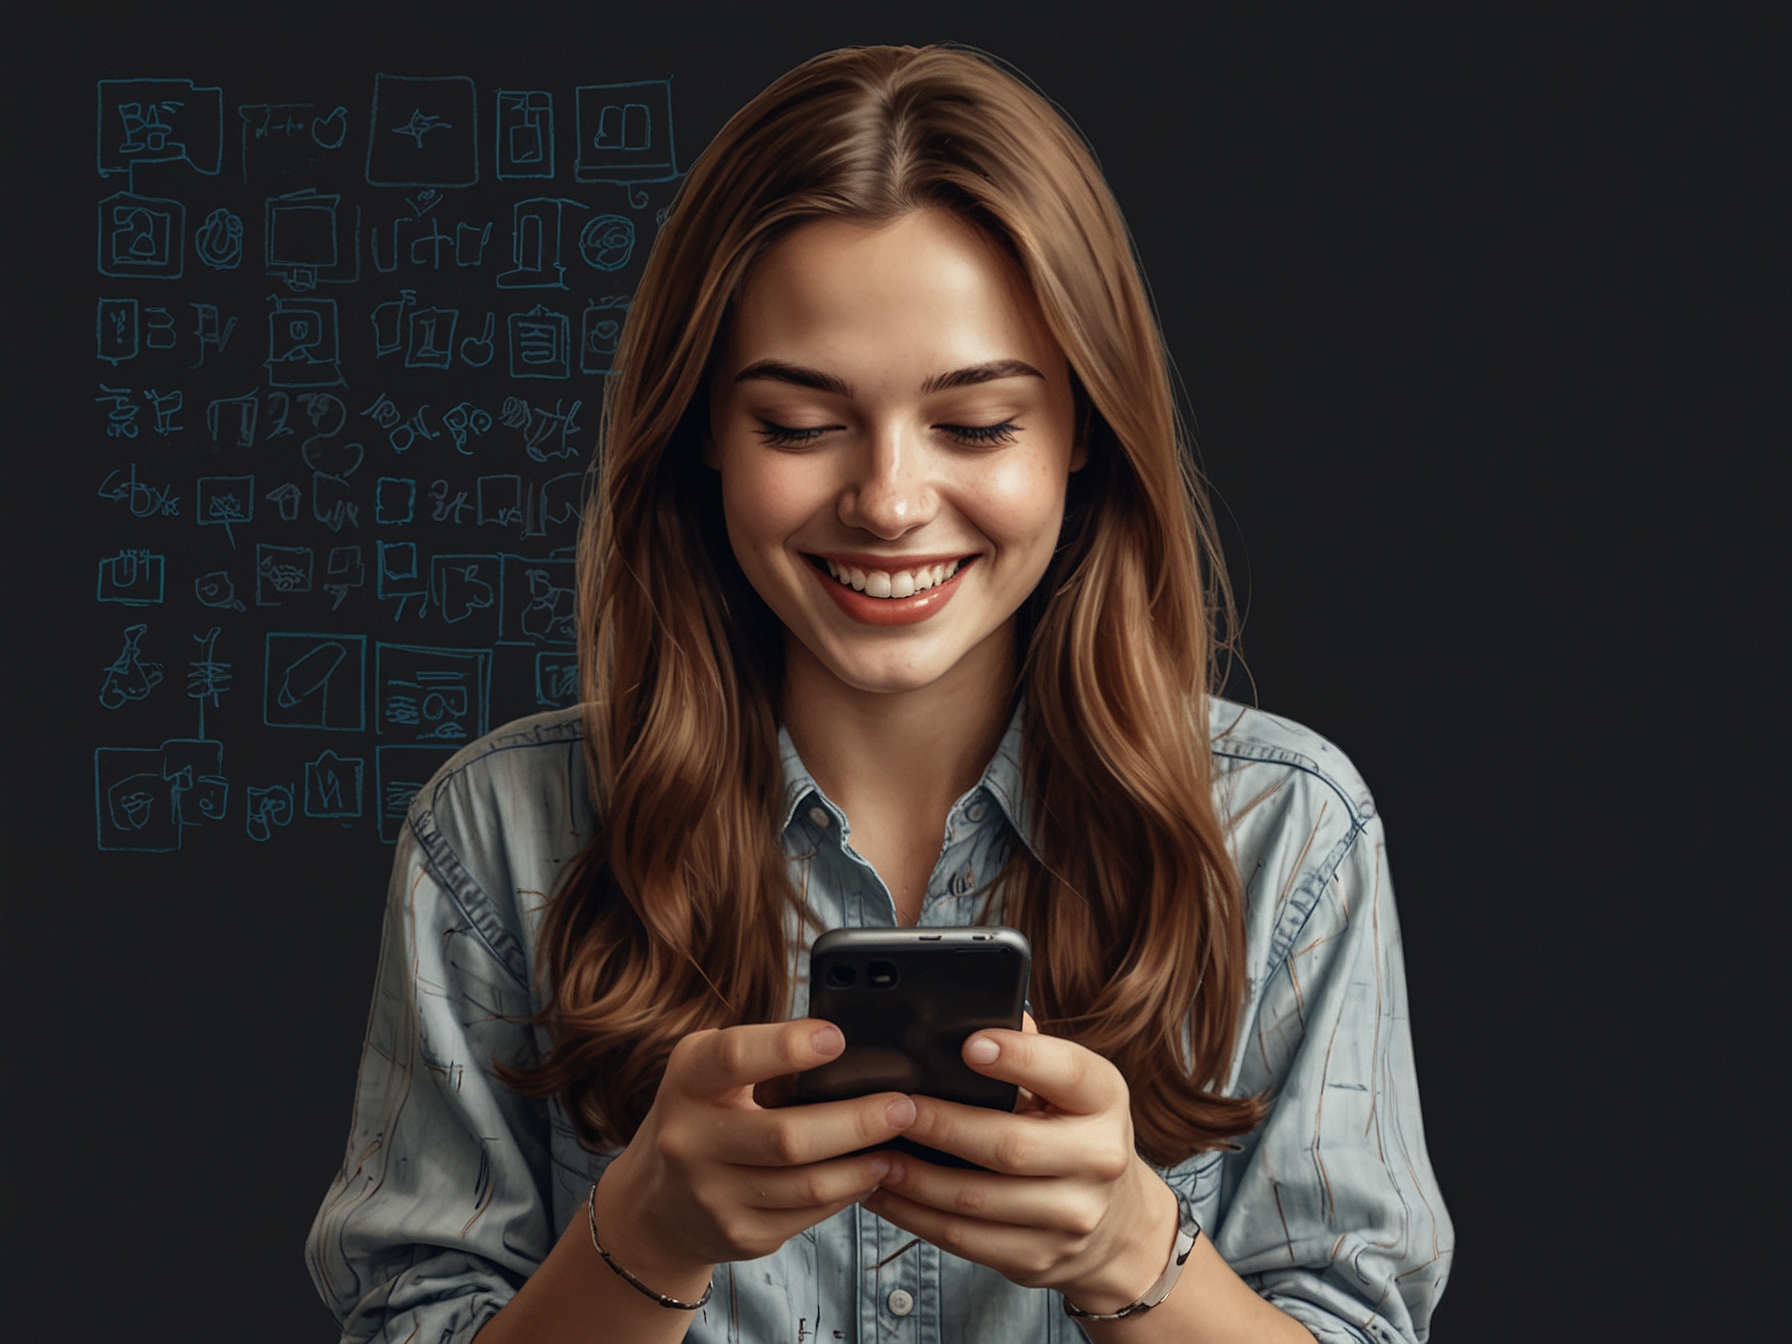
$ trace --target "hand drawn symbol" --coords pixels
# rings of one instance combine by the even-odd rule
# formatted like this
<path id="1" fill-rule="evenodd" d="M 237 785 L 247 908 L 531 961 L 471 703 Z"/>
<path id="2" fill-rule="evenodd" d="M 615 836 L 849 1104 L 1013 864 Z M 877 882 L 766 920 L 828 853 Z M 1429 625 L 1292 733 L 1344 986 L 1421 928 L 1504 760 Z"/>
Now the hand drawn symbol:
<path id="1" fill-rule="evenodd" d="M 347 133 L 347 109 L 339 105 L 326 116 L 314 118 L 311 124 L 311 135 L 313 142 L 321 148 L 328 150 L 338 149 L 344 143 Z"/>
<path id="2" fill-rule="evenodd" d="M 513 269 L 500 273 L 496 280 L 498 288 L 566 288 L 565 267 L 560 261 L 562 217 L 565 207 L 586 208 L 579 202 L 541 196 L 517 202 L 514 208 L 511 253 Z"/>
<path id="3" fill-rule="evenodd" d="M 349 495 L 350 487 L 345 475 L 336 475 L 319 471 L 313 474 L 312 506 L 314 518 L 331 531 L 338 532 L 345 526 L 358 526 L 359 512 Z M 359 449 L 359 444 L 347 446 Z"/>
<path id="4" fill-rule="evenodd" d="M 148 349 L 164 350 L 173 348 L 179 343 L 174 318 L 165 306 L 145 306 L 143 310 L 144 325 L 142 346 Z"/>
<path id="5" fill-rule="evenodd" d="M 257 579 L 256 606 L 279 606 L 285 599 L 311 593 L 313 586 L 315 556 L 311 547 L 305 546 L 282 546 L 265 543 L 257 543 Z"/>
<path id="6" fill-rule="evenodd" d="M 376 482 L 375 502 L 376 506 L 375 523 L 381 525 L 403 525 L 413 520 L 416 496 L 416 482 L 414 478 L 380 477 Z"/>
<path id="7" fill-rule="evenodd" d="M 577 87 L 575 91 L 578 150 L 573 173 L 579 182 L 629 184 L 670 181 L 677 176 L 672 136 L 670 79 Z"/>
<path id="8" fill-rule="evenodd" d="M 371 314 L 371 321 L 374 328 L 374 351 L 376 358 L 397 352 L 405 343 L 404 315 L 417 304 L 416 291 L 409 289 L 401 289 L 398 298 L 375 306 Z"/>
<path id="9" fill-rule="evenodd" d="M 378 701 L 378 734 L 415 742 L 463 742 L 487 732 L 492 655 L 489 650 L 429 648 L 381 643 L 376 646 L 376 681 Z"/>
<path id="10" fill-rule="evenodd" d="M 550 91 L 520 91 L 500 89 L 497 94 L 495 173 L 499 180 L 550 178 L 554 176 L 554 137 L 553 100 Z"/>
<path id="11" fill-rule="evenodd" d="M 538 515 L 542 528 L 575 526 L 581 518 L 586 484 L 586 474 L 582 472 L 568 472 L 548 479 L 541 485 L 541 507 Z"/>
<path id="12" fill-rule="evenodd" d="M 139 196 L 123 190 L 99 202 L 99 273 L 113 277 L 177 279 L 184 273 L 185 208 L 179 201 Z"/>
<path id="13" fill-rule="evenodd" d="M 283 280 L 293 292 L 311 292 L 319 282 L 352 283 L 359 278 L 358 240 L 360 231 L 359 207 L 355 208 L 352 224 L 345 221 L 341 208 L 341 197 L 304 189 L 265 200 L 265 263 L 268 274 Z"/>
<path id="14" fill-rule="evenodd" d="M 234 316 L 222 320 L 218 306 L 212 304 L 189 301 L 189 306 L 195 310 L 196 325 L 194 333 L 198 340 L 199 358 L 189 367 L 196 369 L 202 367 L 208 348 L 221 355 L 236 327 L 238 319 Z M 208 426 L 210 422 L 210 412 L 208 407 Z"/>
<path id="15" fill-rule="evenodd" d="M 490 363 L 495 353 L 495 314 L 488 310 L 481 333 L 477 338 L 470 337 L 462 341 L 460 353 L 463 362 L 472 368 L 482 368 Z"/>
<path id="16" fill-rule="evenodd" d="M 365 573 L 362 551 L 359 545 L 350 544 L 332 547 L 327 557 L 325 591 L 333 596 L 332 610 L 338 609 L 350 590 L 364 585 Z"/>
<path id="17" fill-rule="evenodd" d="M 141 640 L 148 630 L 147 624 L 140 623 L 125 628 L 122 649 L 105 671 L 99 696 L 100 705 L 108 709 L 117 709 L 127 703 L 145 699 L 153 689 L 164 680 L 163 664 L 142 660 L 140 648 Z"/>
<path id="18" fill-rule="evenodd" d="M 195 580 L 195 596 L 202 605 L 213 608 L 238 611 L 246 610 L 244 604 L 236 597 L 234 585 L 227 571 L 219 570 L 204 575 Z"/>
<path id="19" fill-rule="evenodd" d="M 277 174 L 284 170 L 289 173 L 311 168 L 313 160 L 309 147 L 300 141 L 308 127 L 306 117 L 314 105 L 307 103 L 245 104 L 238 106 L 241 143 L 242 182 L 249 183 L 252 160 L 260 169 L 267 166 L 261 162 L 271 148 L 285 149 L 284 161 L 275 164 L 271 171 Z"/>
<path id="20" fill-rule="evenodd" d="M 109 472 L 98 491 L 99 497 L 116 502 L 126 502 L 133 517 L 178 516 L 178 496 L 174 495 L 171 486 L 157 488 L 137 479 L 136 467 L 133 462 L 126 476 L 119 468 Z"/>
<path id="21" fill-rule="evenodd" d="M 582 406 L 582 400 L 575 399 L 570 408 L 565 409 L 558 398 L 552 412 L 543 407 L 533 407 L 521 398 L 509 397 L 503 404 L 500 411 L 501 422 L 508 428 L 522 428 L 525 451 L 532 461 L 543 462 L 579 457 L 580 451 L 571 437 L 582 432 L 575 419 Z"/>
<path id="22" fill-rule="evenodd" d="M 521 530 L 526 525 L 522 479 L 518 474 L 480 476 L 476 481 L 477 525 L 515 526 Z"/>
<path id="23" fill-rule="evenodd" d="M 388 844 L 394 843 L 403 827 L 412 801 L 442 764 L 453 754 L 454 746 L 438 747 L 405 745 L 376 747 L 376 795 L 378 802 L 381 839 Z"/>
<path id="24" fill-rule="evenodd" d="M 355 732 L 364 731 L 365 636 L 282 633 L 267 634 L 263 710 L 267 727 L 308 728 Z"/>
<path id="25" fill-rule="evenodd" d="M 539 304 L 527 312 L 510 314 L 508 321 L 510 357 L 509 370 L 511 378 L 567 379 L 570 375 L 571 338 L 569 317 Z"/>
<path id="26" fill-rule="evenodd" d="M 465 446 L 469 439 L 480 436 L 491 429 L 494 422 L 491 414 L 469 402 L 462 402 L 449 410 L 442 417 L 444 427 L 448 432 L 456 449 L 464 455 L 473 455 Z"/>
<path id="27" fill-rule="evenodd" d="M 206 423 L 215 449 L 234 425 L 235 446 L 247 448 L 253 445 L 259 410 L 259 401 L 256 393 L 252 391 L 233 398 L 216 398 L 207 405 Z"/>
<path id="28" fill-rule="evenodd" d="M 200 646 L 200 657 L 188 663 L 186 695 L 198 702 L 198 733 L 202 739 L 205 735 L 205 710 L 208 703 L 215 708 L 221 702 L 221 696 L 231 688 L 231 663 L 216 658 L 215 649 L 221 628 L 213 626 L 205 634 L 192 636 Z"/>
<path id="29" fill-rule="evenodd" d="M 139 314 L 137 300 L 129 298 L 119 299 L 102 298 L 98 302 L 96 317 L 96 341 L 98 358 L 113 365 L 135 358 L 139 351 Z"/>
<path id="30" fill-rule="evenodd" d="M 576 597 L 571 585 L 555 585 L 553 570 L 546 564 L 528 565 L 523 571 L 529 599 L 518 611 L 518 626 L 523 635 L 537 643 L 574 644 L 576 636 Z"/>
<path id="31" fill-rule="evenodd" d="M 207 215 L 195 233 L 195 255 L 205 266 L 218 271 L 234 270 L 241 264 L 244 244 L 244 226 L 241 218 L 226 208 L 217 207 Z"/>
<path id="32" fill-rule="evenodd" d="M 176 432 L 183 432 L 184 426 L 174 423 L 174 418 L 184 406 L 184 395 L 178 390 L 164 393 L 153 389 L 146 389 L 143 394 L 153 413 L 152 430 L 158 435 L 165 438 Z"/>
<path id="33" fill-rule="evenodd" d="M 102 383 L 100 387 L 102 394 L 94 399 L 97 404 L 109 405 L 107 416 L 106 437 L 111 438 L 136 438 L 140 428 L 135 423 L 140 410 L 132 401 L 132 394 L 129 389 L 111 387 Z"/>
<path id="34" fill-rule="evenodd" d="M 304 813 L 308 818 L 329 819 L 359 818 L 363 812 L 363 784 L 364 758 L 340 756 L 327 748 L 316 758 L 304 765 Z"/>
<path id="35" fill-rule="evenodd" d="M 432 368 L 446 370 L 451 366 L 454 352 L 453 339 L 459 315 L 459 310 L 432 307 L 414 309 L 407 316 L 408 337 L 404 362 L 406 368 Z"/>
<path id="36" fill-rule="evenodd" d="M 346 385 L 339 367 L 337 308 L 334 300 L 317 298 L 301 299 L 274 297 L 269 319 L 269 353 L 265 363 L 271 383 L 279 387 L 322 387 Z"/>
<path id="37" fill-rule="evenodd" d="M 432 501 L 431 522 L 449 522 L 457 525 L 462 522 L 462 515 L 473 508 L 466 489 L 455 491 L 448 480 L 439 478 L 432 482 L 429 493 Z"/>
<path id="38" fill-rule="evenodd" d="M 632 221 L 624 216 L 610 214 L 598 216 L 587 222 L 581 232 L 579 244 L 581 256 L 588 265 L 600 271 L 615 271 L 627 265 L 632 256 L 636 238 L 635 227 Z"/>
<path id="39" fill-rule="evenodd" d="M 464 77 L 406 77 L 379 73 L 375 78 L 365 179 L 372 186 L 402 186 L 467 187 L 478 182 L 476 89 L 472 79 Z"/>
<path id="40" fill-rule="evenodd" d="M 174 852 L 180 848 L 183 829 L 224 817 L 230 782 L 223 776 L 221 743 L 199 739 L 168 739 L 158 748 L 98 748 L 95 753 L 95 793 L 98 848 L 109 851 Z"/>
<path id="41" fill-rule="evenodd" d="M 418 439 L 429 440 L 439 436 L 429 428 L 423 414 L 427 411 L 427 404 L 422 405 L 407 422 L 398 408 L 384 393 L 360 414 L 374 420 L 376 424 L 389 430 L 388 441 L 395 451 L 401 454 L 409 449 Z"/>
<path id="42" fill-rule="evenodd" d="M 251 840 L 264 842 L 271 838 L 272 828 L 289 825 L 294 815 L 294 801 L 291 786 L 283 784 L 262 787 L 250 786 L 245 789 L 246 809 L 246 830 Z"/>
<path id="43" fill-rule="evenodd" d="M 430 591 L 442 620 L 450 624 L 463 623 L 476 612 L 493 610 L 497 604 L 502 565 L 496 555 L 438 555 L 432 559 Z"/>
<path id="44" fill-rule="evenodd" d="M 196 489 L 198 521 L 201 526 L 222 525 L 233 549 L 236 545 L 233 528 L 235 524 L 252 522 L 254 512 L 254 475 L 239 476 L 219 476 L 199 478 Z"/>
<path id="45" fill-rule="evenodd" d="M 222 89 L 198 86 L 187 80 L 124 79 L 98 81 L 98 171 L 101 177 L 131 173 L 138 164 L 186 162 L 195 172 L 212 177 L 220 172 L 222 139 Z"/>
<path id="46" fill-rule="evenodd" d="M 163 602 L 165 567 L 165 557 L 140 549 L 125 549 L 99 562 L 97 602 L 110 602 L 128 606 L 145 606 Z"/>
<path id="47" fill-rule="evenodd" d="M 293 434 L 296 430 L 288 424 L 292 402 L 292 396 L 289 392 L 276 388 L 268 392 L 268 404 L 271 426 L 266 436 L 267 441 L 271 441 L 280 437 Z"/>
<path id="48" fill-rule="evenodd" d="M 581 319 L 580 372 L 586 374 L 607 374 L 611 369 L 622 326 L 630 301 L 627 296 L 610 296 L 587 303 Z"/>
<path id="49" fill-rule="evenodd" d="M 562 708 L 577 702 L 579 697 L 577 655 L 545 652 L 538 652 L 535 658 L 535 695 L 537 704 L 550 709 Z"/>
<path id="50" fill-rule="evenodd" d="M 393 620 L 401 619 L 409 600 L 417 599 L 419 616 L 427 610 L 428 583 L 420 566 L 417 545 L 413 542 L 388 543 L 383 541 L 376 544 L 377 583 L 375 592 L 380 600 L 392 600 L 398 603 Z"/>
<path id="51" fill-rule="evenodd" d="M 297 520 L 299 508 L 303 495 L 298 486 L 288 482 L 267 493 L 265 499 L 275 505 L 282 522 L 293 522 Z"/>

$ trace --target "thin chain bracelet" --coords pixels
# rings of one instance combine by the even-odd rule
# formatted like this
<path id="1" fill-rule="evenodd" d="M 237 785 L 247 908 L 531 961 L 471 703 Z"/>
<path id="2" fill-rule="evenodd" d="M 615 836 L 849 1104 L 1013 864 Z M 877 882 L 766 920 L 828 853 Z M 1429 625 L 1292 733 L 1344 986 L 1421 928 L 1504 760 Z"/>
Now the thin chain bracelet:
<path id="1" fill-rule="evenodd" d="M 590 1232 L 593 1245 L 610 1269 L 641 1293 L 655 1301 L 660 1306 L 673 1309 L 692 1311 L 702 1308 L 710 1299 L 713 1289 L 713 1280 L 707 1285 L 701 1297 L 694 1303 L 682 1301 L 656 1292 L 615 1261 L 602 1245 L 599 1239 L 595 1213 L 595 1182 L 588 1195 L 587 1207 Z"/>

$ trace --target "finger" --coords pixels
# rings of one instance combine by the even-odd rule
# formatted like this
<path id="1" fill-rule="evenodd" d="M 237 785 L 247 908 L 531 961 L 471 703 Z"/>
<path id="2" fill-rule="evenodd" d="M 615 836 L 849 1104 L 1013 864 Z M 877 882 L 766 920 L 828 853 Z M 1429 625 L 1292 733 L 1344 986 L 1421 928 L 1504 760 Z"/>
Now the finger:
<path id="1" fill-rule="evenodd" d="M 1039 1029 L 1036 1021 L 1030 1012 L 1023 1011 L 1023 1021 L 1022 1030 L 1024 1034 L 1039 1035 Z"/>
<path id="2" fill-rule="evenodd" d="M 880 1188 L 942 1213 L 991 1222 L 1084 1235 L 1093 1231 L 1106 1209 L 1093 1187 L 1055 1177 L 1018 1176 L 944 1167 L 898 1155 L 878 1183 Z"/>
<path id="3" fill-rule="evenodd" d="M 746 1025 L 696 1032 L 678 1042 L 668 1060 L 664 1083 L 693 1096 L 720 1096 L 786 1074 L 811 1068 L 839 1056 L 846 1042 L 838 1027 L 818 1019 L 808 1018 L 782 1023 Z"/>
<path id="4" fill-rule="evenodd" d="M 1080 1045 L 1063 1038 L 991 1028 L 971 1035 L 962 1046 L 962 1057 L 969 1066 L 984 1075 L 1016 1083 L 1065 1112 L 1078 1115 L 1091 1115 L 1127 1104 L 1128 1095 L 1124 1079 L 1111 1063 Z"/>
<path id="5" fill-rule="evenodd" d="M 989 1266 L 1022 1284 L 1074 1250 L 1073 1239 L 1054 1233 L 948 1213 L 908 1199 L 894 1191 L 881 1188 L 860 1202 L 864 1207 L 903 1230 L 957 1256 Z"/>
<path id="6" fill-rule="evenodd" d="M 778 1168 L 736 1168 L 742 1185 L 742 1202 L 756 1208 L 771 1210 L 811 1210 L 832 1205 L 843 1207 L 867 1197 L 888 1176 L 892 1163 L 889 1155 L 881 1152 L 798 1167 Z"/>
<path id="7" fill-rule="evenodd" d="M 711 1155 L 720 1162 L 751 1167 L 794 1167 L 834 1158 L 887 1142 L 910 1126 L 916 1116 L 915 1101 L 901 1093 L 880 1093 L 858 1098 L 764 1110 L 723 1110 L 714 1112 L 709 1135 Z"/>
<path id="8" fill-rule="evenodd" d="M 1130 1124 L 1112 1124 L 1110 1117 L 1086 1117 L 1045 1111 L 1007 1112 L 916 1096 L 916 1121 L 905 1130 L 906 1139 L 953 1154 L 991 1171 L 1019 1176 L 1064 1176 L 1100 1181 L 1116 1180 L 1130 1162 Z"/>

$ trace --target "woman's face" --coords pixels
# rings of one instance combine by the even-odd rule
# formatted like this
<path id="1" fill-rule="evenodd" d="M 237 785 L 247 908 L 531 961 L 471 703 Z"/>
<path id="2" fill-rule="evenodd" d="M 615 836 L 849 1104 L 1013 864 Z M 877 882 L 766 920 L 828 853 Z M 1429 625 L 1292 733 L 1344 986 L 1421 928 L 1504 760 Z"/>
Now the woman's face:
<path id="1" fill-rule="evenodd" d="M 711 388 L 710 465 L 719 469 L 730 544 L 750 582 L 806 653 L 841 682 L 862 691 L 901 692 L 930 686 L 951 672 L 1008 676 L 1013 616 L 1047 568 L 1059 535 L 1068 473 L 1083 464 L 1068 367 L 1017 264 L 997 243 L 957 215 L 925 209 L 876 228 L 834 219 L 804 223 L 757 260 L 737 301 Z"/>

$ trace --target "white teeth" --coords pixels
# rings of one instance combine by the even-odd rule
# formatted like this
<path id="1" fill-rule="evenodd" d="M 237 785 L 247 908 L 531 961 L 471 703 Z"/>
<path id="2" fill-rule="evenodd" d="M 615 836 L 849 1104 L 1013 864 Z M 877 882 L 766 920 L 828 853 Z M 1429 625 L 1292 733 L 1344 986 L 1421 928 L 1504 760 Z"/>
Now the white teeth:
<path id="1" fill-rule="evenodd" d="M 877 570 L 868 571 L 843 565 L 823 557 L 829 573 L 838 581 L 875 598 L 899 599 L 908 597 L 937 585 L 956 573 L 964 562 L 960 560 L 914 570 L 892 572 Z"/>

